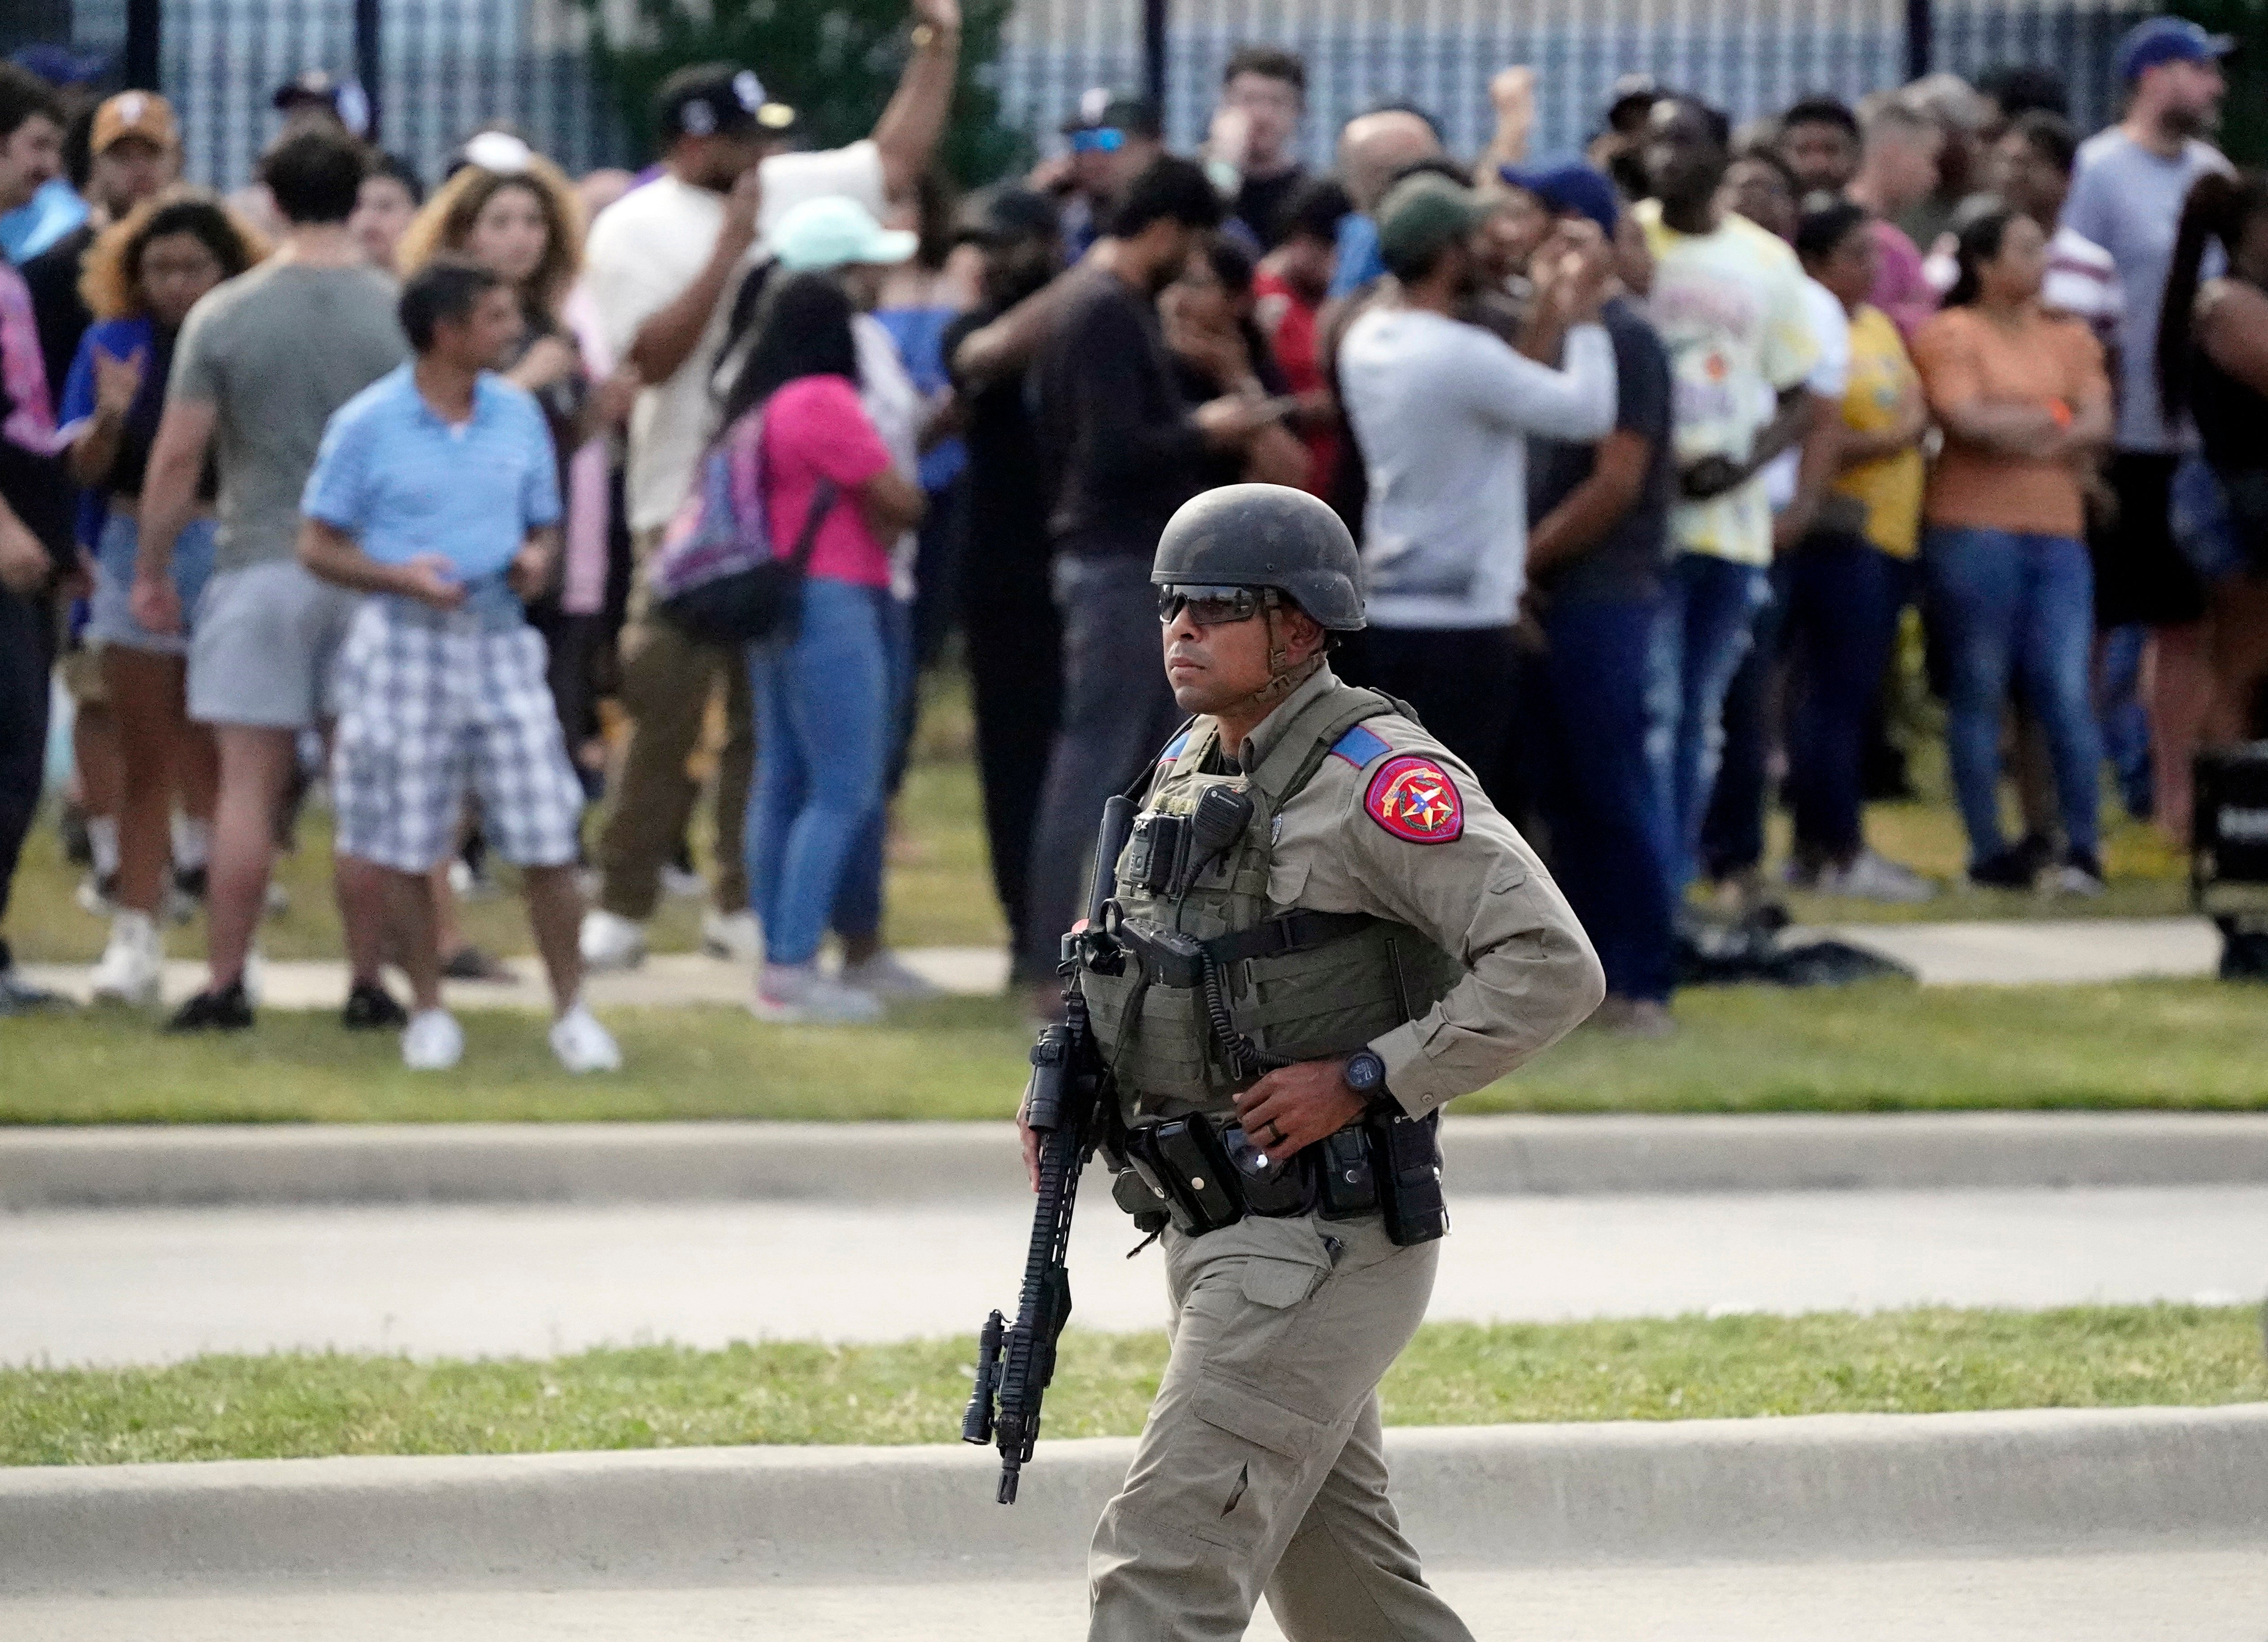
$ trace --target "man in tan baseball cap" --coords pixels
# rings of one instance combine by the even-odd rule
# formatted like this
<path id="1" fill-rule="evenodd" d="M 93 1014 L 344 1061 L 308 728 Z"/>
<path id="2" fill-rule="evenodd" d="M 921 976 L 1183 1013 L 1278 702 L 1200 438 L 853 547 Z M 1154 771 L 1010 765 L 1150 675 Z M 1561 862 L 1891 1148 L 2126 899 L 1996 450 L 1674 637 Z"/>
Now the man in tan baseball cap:
<path id="1" fill-rule="evenodd" d="M 90 170 L 86 191 L 91 203 L 114 222 L 143 201 L 171 185 L 180 174 L 181 143 L 173 109 L 164 97 L 147 91 L 130 90 L 110 97 L 97 107 L 90 132 Z"/>
<path id="2" fill-rule="evenodd" d="M 21 269 L 32 298 L 50 383 L 63 381 L 90 315 L 77 291 L 84 256 L 98 233 L 178 181 L 181 166 L 180 141 L 174 113 L 165 97 L 135 89 L 115 94 L 97 106 L 90 129 L 88 172 L 83 190 L 90 210 L 87 220 Z"/>

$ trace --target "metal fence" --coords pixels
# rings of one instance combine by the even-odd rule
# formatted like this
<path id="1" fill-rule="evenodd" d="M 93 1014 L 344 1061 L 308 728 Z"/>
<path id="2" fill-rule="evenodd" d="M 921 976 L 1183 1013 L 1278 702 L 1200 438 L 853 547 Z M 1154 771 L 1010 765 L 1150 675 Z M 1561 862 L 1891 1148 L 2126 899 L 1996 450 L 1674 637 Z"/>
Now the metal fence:
<path id="1" fill-rule="evenodd" d="M 451 148 L 483 121 L 509 120 L 572 172 L 616 159 L 622 146 L 590 68 L 579 16 L 550 0 L 387 0 L 381 11 L 379 103 L 383 146 L 405 155 L 428 181 L 438 177 Z M 355 73 L 352 0 L 165 0 L 162 14 L 161 88 L 176 103 L 184 126 L 187 172 L 194 181 L 226 189 L 243 183 L 279 123 L 269 100 L 275 87 L 303 69 L 320 68 L 345 78 Z M 83 48 L 119 48 L 123 8 L 81 2 L 75 15 L 75 40 Z"/>
<path id="2" fill-rule="evenodd" d="M 1903 0 L 1172 0 L 1166 68 L 1169 137 L 1180 146 L 1201 141 L 1223 64 L 1238 44 L 1259 41 L 1300 51 L 1310 67 L 1309 111 L 1302 138 L 1310 163 L 1328 164 L 1333 135 L 1345 118 L 1385 98 L 1408 98 L 1437 115 L 1453 151 L 1477 152 L 1491 128 L 1486 82 L 1499 66 L 1525 62 L 1539 73 L 1537 155 L 1572 152 L 1589 136 L 1614 78 L 1642 70 L 1751 118 L 1821 89 L 1854 98 L 1902 78 L 1907 46 Z M 568 0 L 384 0 L 381 31 L 383 141 L 433 177 L 453 145 L 482 120 L 510 119 L 572 171 L 619 159 L 624 146 L 590 68 L 581 15 Z M 306 67 L 352 72 L 352 0 L 163 0 L 163 85 L 183 115 L 191 177 L 223 188 L 241 183 L 277 123 L 268 100 L 275 85 Z M 1086 86 L 1142 83 L 1142 0 L 1020 0 L 996 73 L 1005 120 L 1048 146 L 1061 119 Z M 1966 73 L 2007 60 L 2048 63 L 2065 73 L 2083 128 L 2110 118 L 2110 50 L 2141 0 L 1937 0 L 1935 65 Z M 72 15 L 78 44 L 115 48 L 124 8 L 114 0 L 78 0 Z"/>
<path id="3" fill-rule="evenodd" d="M 1904 0 L 1172 0 L 1166 64 L 1167 135 L 1177 146 L 1202 140 L 1224 63 L 1240 43 L 1262 42 L 1300 51 L 1309 67 L 1309 110 L 1301 138 L 1310 164 L 1328 164 L 1334 133 L 1345 119 L 1385 99 L 1409 99 L 1435 115 L 1453 152 L 1477 152 L 1493 129 L 1486 83 L 1498 67 L 1524 63 L 1537 70 L 1539 108 L 1531 152 L 1548 156 L 1578 149 L 1597 125 L 1607 88 L 1618 76 L 1640 70 L 1726 107 L 1739 120 L 1769 113 L 1814 90 L 1854 97 L 1901 82 L 1907 52 Z M 1094 85 L 1138 87 L 1142 79 L 1140 5 L 1132 0 L 1020 0 L 999 69 L 1005 118 L 1045 145 L 1082 90 Z M 1935 9 L 1934 66 L 1968 73 L 2009 60 L 2051 64 L 2066 76 L 2082 128 L 2107 121 L 2110 48 L 2136 14 L 2131 0 L 1940 0 Z"/>

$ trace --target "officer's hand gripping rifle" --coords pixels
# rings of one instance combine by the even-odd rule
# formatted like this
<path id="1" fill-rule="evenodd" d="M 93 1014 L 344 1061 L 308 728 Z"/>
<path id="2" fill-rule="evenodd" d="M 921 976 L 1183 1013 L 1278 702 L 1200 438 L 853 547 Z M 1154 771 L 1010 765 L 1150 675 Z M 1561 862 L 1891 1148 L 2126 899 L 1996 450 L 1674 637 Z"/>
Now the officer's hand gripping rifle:
<path id="1" fill-rule="evenodd" d="M 1093 1037 L 1079 979 L 1081 946 L 1108 941 L 1101 927 L 1118 857 L 1130 830 L 1136 806 L 1125 796 L 1114 796 L 1105 804 L 1086 933 L 1064 939 L 1063 1019 L 1044 1028 L 1031 1053 L 1033 1069 L 1025 1098 L 1023 1118 L 1040 1140 L 1036 1202 L 1017 1317 L 1011 1328 L 996 1309 L 981 1333 L 975 1384 L 962 1422 L 961 1439 L 978 1446 L 996 1439 L 1003 1461 L 997 1498 L 1003 1505 L 1015 1502 L 1021 1467 L 1035 1453 L 1044 1394 L 1055 1367 L 1057 1341 L 1071 1309 L 1067 1268 L 1068 1242 L 1079 1178 L 1101 1140 L 1108 1106 L 1108 1073 Z"/>

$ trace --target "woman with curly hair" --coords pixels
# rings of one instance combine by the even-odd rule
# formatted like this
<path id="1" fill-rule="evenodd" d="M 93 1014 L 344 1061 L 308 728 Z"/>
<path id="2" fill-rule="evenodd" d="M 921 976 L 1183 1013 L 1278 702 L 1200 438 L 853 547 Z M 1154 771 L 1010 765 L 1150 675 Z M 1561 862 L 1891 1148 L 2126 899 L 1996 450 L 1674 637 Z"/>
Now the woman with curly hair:
<path id="1" fill-rule="evenodd" d="M 99 237 L 87 253 L 79 291 L 96 322 L 85 333 L 64 384 L 61 405 L 73 477 L 87 490 L 85 537 L 98 542 L 89 638 L 99 648 L 121 739 L 120 862 L 112 933 L 92 980 L 95 998 L 146 1005 L 157 1002 L 163 952 L 155 921 L 166 885 L 172 809 L 177 794 L 192 826 L 210 821 L 218 775 L 211 732 L 188 718 L 185 684 L 188 630 L 214 556 L 216 474 L 209 460 L 200 484 L 198 510 L 175 544 L 170 572 L 186 620 L 177 634 L 150 632 L 135 620 L 129 603 L 135 574 L 140 495 L 179 332 L 192 307 L 217 285 L 242 273 L 268 253 L 264 240 L 210 194 L 176 190 L 147 201 Z"/>

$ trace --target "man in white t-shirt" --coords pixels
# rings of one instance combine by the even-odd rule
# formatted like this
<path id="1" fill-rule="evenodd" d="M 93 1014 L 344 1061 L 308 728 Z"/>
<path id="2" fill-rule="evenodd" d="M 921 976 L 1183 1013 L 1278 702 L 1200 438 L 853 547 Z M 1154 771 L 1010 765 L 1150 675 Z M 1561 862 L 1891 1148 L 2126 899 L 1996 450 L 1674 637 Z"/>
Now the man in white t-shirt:
<path id="1" fill-rule="evenodd" d="M 1768 597 L 1773 521 L 1763 471 L 1779 453 L 1800 444 L 1822 407 L 1806 385 L 1821 358 L 1797 258 L 1786 243 L 1726 207 L 1719 193 L 1730 166 L 1728 122 L 1722 112 L 1679 96 L 1659 101 L 1648 119 L 1643 155 L 1656 196 L 1635 209 L 1655 264 L 1648 311 L 1670 357 L 1675 393 L 1673 423 L 1682 499 L 1672 514 L 1668 593 L 1653 645 L 1649 745 L 1670 835 L 1669 883 L 1679 895 L 1695 876 L 1700 834 L 1722 753 L 1724 696 L 1751 644 L 1753 619 Z"/>
<path id="2" fill-rule="evenodd" d="M 669 77 L 656 96 L 666 170 L 607 210 L 593 226 L 583 279 L 609 342 L 646 384 L 630 419 L 626 490 L 628 517 L 641 566 L 691 488 L 702 452 L 715 431 L 712 383 L 737 292 L 772 225 L 802 200 L 847 196 L 880 218 L 927 166 L 946 123 L 958 63 L 959 0 L 913 0 L 912 52 L 896 92 L 868 139 L 826 152 L 779 152 L 793 112 L 768 100 L 755 73 L 727 64 L 696 65 Z M 622 644 L 622 699 L 632 726 L 598 860 L 605 883 L 581 932 L 584 958 L 595 968 L 632 966 L 644 956 L 644 926 L 659 898 L 661 869 L 680 842 L 697 792 L 684 771 L 717 682 L 725 684 L 729 735 L 718 773 L 716 907 L 704 917 L 703 944 L 718 955 L 755 959 L 756 938 L 738 844 L 754 755 L 746 676 L 722 647 L 696 643 L 645 615 L 643 578 L 634 582 Z"/>

